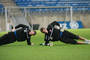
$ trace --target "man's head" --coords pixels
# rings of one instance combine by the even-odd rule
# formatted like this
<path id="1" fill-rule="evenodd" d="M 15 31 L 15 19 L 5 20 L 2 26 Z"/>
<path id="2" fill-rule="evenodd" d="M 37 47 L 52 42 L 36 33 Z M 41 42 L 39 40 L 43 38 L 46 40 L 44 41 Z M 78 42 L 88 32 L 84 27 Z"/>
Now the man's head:
<path id="1" fill-rule="evenodd" d="M 36 31 L 32 30 L 29 32 L 29 35 L 36 35 Z"/>
<path id="2" fill-rule="evenodd" d="M 48 33 L 48 30 L 45 28 L 43 27 L 39 30 L 43 33 Z"/>

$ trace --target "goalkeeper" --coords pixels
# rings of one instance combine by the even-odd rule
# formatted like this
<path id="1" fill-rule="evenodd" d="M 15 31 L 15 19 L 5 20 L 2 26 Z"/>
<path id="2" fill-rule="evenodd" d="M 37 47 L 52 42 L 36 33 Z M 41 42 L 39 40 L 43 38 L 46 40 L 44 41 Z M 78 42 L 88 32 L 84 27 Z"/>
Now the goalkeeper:
<path id="1" fill-rule="evenodd" d="M 0 38 L 0 45 L 3 45 L 12 43 L 17 42 L 15 41 L 21 42 L 26 40 L 27 41 L 27 45 L 32 45 L 31 40 L 31 36 L 35 35 L 36 33 L 36 31 L 31 30 L 33 31 L 31 31 L 28 26 L 21 24 L 17 25 L 11 32 L 9 32 L 1 37 Z M 17 29 L 17 30 L 16 31 L 16 29 Z"/>
<path id="2" fill-rule="evenodd" d="M 66 30 L 65 29 L 66 25 L 64 24 L 61 28 L 61 25 L 55 21 L 53 22 L 52 23 L 48 25 L 47 29 L 42 27 L 40 30 L 41 32 L 45 34 L 45 38 L 44 41 L 46 42 L 39 45 L 53 46 L 53 44 L 48 42 L 53 41 L 59 41 L 63 42 L 67 44 L 89 44 L 90 42 L 90 41 L 84 38 L 74 34 Z M 83 40 L 81 41 L 75 41 L 77 40 Z"/>

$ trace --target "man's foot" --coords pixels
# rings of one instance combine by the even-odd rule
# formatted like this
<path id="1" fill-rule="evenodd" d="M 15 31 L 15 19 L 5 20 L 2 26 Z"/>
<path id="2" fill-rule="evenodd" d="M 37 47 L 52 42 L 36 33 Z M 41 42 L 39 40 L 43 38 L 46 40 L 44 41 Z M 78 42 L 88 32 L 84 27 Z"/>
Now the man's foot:
<path id="1" fill-rule="evenodd" d="M 53 43 L 49 43 L 47 44 L 46 45 L 47 46 L 53 46 Z M 45 44 L 46 43 L 43 43 L 39 44 L 45 46 Z"/>
<path id="2" fill-rule="evenodd" d="M 49 43 L 49 46 L 53 46 L 53 43 Z"/>
<path id="3" fill-rule="evenodd" d="M 90 42 L 90 40 L 85 40 L 85 42 Z"/>
<path id="4" fill-rule="evenodd" d="M 35 43 L 31 43 L 31 46 L 35 45 L 33 44 Z"/>

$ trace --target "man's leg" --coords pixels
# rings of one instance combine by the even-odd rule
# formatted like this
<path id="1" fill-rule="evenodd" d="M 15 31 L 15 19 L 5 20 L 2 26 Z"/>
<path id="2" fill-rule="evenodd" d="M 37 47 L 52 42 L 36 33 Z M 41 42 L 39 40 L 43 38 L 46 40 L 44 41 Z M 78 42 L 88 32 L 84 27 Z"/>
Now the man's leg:
<path id="1" fill-rule="evenodd" d="M 71 38 L 64 35 L 63 35 L 61 39 L 59 40 L 67 44 L 77 44 L 77 41 Z"/>
<path id="2" fill-rule="evenodd" d="M 64 36 L 63 36 L 60 41 L 61 41 L 67 44 L 90 44 L 89 42 L 81 41 L 77 41 L 74 39 Z"/>
<path id="3" fill-rule="evenodd" d="M 7 41 L 8 37 L 8 34 L 6 34 L 1 37 L 0 38 L 0 45 L 4 45 Z"/>
<path id="4" fill-rule="evenodd" d="M 7 44 L 15 42 L 9 38 L 9 34 L 6 34 L 1 37 L 0 38 L 0 45 L 4 45 Z"/>
<path id="5" fill-rule="evenodd" d="M 83 37 L 79 36 L 79 40 L 86 41 L 87 41 L 89 40 Z"/>
<path id="6" fill-rule="evenodd" d="M 64 32 L 65 36 L 66 36 L 73 39 L 76 39 L 84 41 L 86 43 L 90 43 L 90 40 L 89 40 L 85 38 L 74 34 L 68 31 L 66 31 Z"/>
<path id="7" fill-rule="evenodd" d="M 70 32 L 65 30 L 63 33 L 66 37 L 73 39 L 79 39 L 79 36 Z"/>
<path id="8" fill-rule="evenodd" d="M 85 44 L 87 43 L 83 42 L 78 41 L 77 44 Z"/>
<path id="9" fill-rule="evenodd" d="M 90 44 L 90 40 L 87 39 L 83 37 L 79 36 L 78 35 L 78 40 L 82 40 L 77 42 L 79 43 L 77 44 Z M 84 42 L 81 42 L 82 41 Z"/>
<path id="10" fill-rule="evenodd" d="M 90 42 L 82 42 L 84 41 L 80 42 L 82 41 L 77 41 L 77 44 L 90 44 Z"/>

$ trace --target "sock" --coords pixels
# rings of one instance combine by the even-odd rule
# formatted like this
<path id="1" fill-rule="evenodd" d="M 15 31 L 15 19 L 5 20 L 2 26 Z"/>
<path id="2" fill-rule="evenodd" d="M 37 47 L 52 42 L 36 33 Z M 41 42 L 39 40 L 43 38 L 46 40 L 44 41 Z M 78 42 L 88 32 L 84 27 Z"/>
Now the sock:
<path id="1" fill-rule="evenodd" d="M 83 43 L 87 44 L 90 44 L 90 41 L 87 40 Z"/>
<path id="2" fill-rule="evenodd" d="M 90 42 L 90 40 L 85 40 L 85 42 Z"/>

